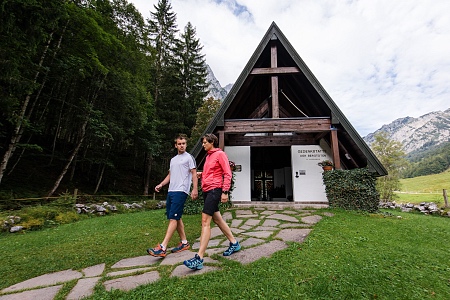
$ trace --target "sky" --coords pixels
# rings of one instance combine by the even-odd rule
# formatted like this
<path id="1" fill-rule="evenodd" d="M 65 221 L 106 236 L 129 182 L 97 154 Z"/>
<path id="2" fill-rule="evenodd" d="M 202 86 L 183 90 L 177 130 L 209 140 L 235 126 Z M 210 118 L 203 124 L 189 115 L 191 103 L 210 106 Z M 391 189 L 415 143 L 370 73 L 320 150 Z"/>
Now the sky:
<path id="1" fill-rule="evenodd" d="M 222 86 L 235 82 L 273 21 L 276 23 L 297 52 L 324 88 L 360 135 L 364 136 L 399 118 L 408 117 L 419 117 L 430 112 L 450 109 L 450 0 L 213 0 L 171 0 L 172 11 L 177 15 L 178 28 L 181 34 L 189 21 L 195 28 L 207 62 Z M 156 12 L 157 0 L 130 0 L 146 19 L 150 18 L 150 12 Z"/>

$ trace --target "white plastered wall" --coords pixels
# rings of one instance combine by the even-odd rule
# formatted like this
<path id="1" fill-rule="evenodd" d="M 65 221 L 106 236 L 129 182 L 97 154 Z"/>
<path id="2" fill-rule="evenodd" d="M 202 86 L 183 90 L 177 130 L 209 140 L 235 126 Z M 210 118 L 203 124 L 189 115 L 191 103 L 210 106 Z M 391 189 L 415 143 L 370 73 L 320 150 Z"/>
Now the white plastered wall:
<path id="1" fill-rule="evenodd" d="M 319 145 L 295 145 L 291 146 L 292 170 L 293 194 L 295 202 L 328 202 L 326 196 L 322 177 L 323 169 L 317 164 L 321 161 L 326 160 L 332 160 L 331 155 L 331 150 L 326 143 L 322 143 Z"/>
<path id="2" fill-rule="evenodd" d="M 235 183 L 234 188 L 232 192 L 232 201 L 251 201 L 251 171 L 250 150 L 250 146 L 225 146 L 224 149 L 227 155 L 229 160 L 234 162 L 237 165 L 241 165 L 241 171 L 235 172 Z"/>

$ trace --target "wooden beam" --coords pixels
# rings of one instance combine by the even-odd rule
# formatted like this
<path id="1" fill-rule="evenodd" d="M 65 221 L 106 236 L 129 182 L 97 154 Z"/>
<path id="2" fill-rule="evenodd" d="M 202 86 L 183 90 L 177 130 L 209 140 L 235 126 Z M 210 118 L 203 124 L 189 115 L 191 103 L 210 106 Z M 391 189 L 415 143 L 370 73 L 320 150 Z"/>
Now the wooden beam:
<path id="1" fill-rule="evenodd" d="M 272 76 L 271 79 L 271 91 L 272 99 L 271 97 L 272 107 L 272 118 L 279 118 L 279 108 L 278 81 L 278 77 L 276 76 Z M 271 44 L 271 68 L 277 68 L 277 48 L 276 41 L 272 41 Z"/>
<path id="2" fill-rule="evenodd" d="M 288 118 L 292 117 L 292 116 L 288 110 L 284 109 L 284 107 L 280 105 L 279 110 L 280 108 L 280 117 L 283 118 Z"/>
<path id="3" fill-rule="evenodd" d="M 341 169 L 340 159 L 339 152 L 339 144 L 338 140 L 337 131 L 338 130 L 334 129 L 332 130 L 331 131 L 331 147 L 334 165 L 334 168 L 337 169 Z"/>
<path id="4" fill-rule="evenodd" d="M 226 134 L 231 133 L 235 134 L 238 133 L 254 133 L 263 132 L 267 133 L 274 132 L 295 132 L 299 133 L 306 132 L 319 132 L 330 131 L 330 126 L 331 122 L 330 119 L 322 118 L 311 118 L 307 119 L 254 119 L 233 121 L 225 120 L 223 129 Z"/>
<path id="5" fill-rule="evenodd" d="M 271 44 L 271 68 L 277 68 L 277 46 L 276 41 L 272 41 Z"/>
<path id="6" fill-rule="evenodd" d="M 269 108 L 268 100 L 264 100 L 253 112 L 249 117 L 249 119 L 257 118 L 261 118 L 264 114 L 264 113 L 268 112 Z"/>
<path id="7" fill-rule="evenodd" d="M 275 75 L 292 74 L 299 73 L 300 71 L 298 67 L 276 67 L 272 68 L 253 68 L 250 74 L 253 75 Z"/>
<path id="8" fill-rule="evenodd" d="M 345 146 L 340 140 L 339 143 L 339 147 L 342 153 L 346 154 L 350 157 L 349 158 L 345 156 L 345 160 L 343 157 L 344 164 L 346 165 L 346 163 L 344 162 L 350 161 L 354 167 L 358 168 L 360 167 L 356 161 L 354 159 L 349 153 L 349 152 Z"/>
<path id="9" fill-rule="evenodd" d="M 305 145 L 318 144 L 311 135 L 303 135 L 281 136 L 246 136 L 228 135 L 227 145 L 232 146 L 248 146 L 257 147 L 280 146 L 290 146 L 294 144 L 297 145 Z"/>
<path id="10" fill-rule="evenodd" d="M 224 135 L 225 137 L 224 131 L 218 131 L 217 134 L 218 132 L 219 148 L 221 148 L 223 151 L 225 144 L 225 139 Z"/>
<path id="11" fill-rule="evenodd" d="M 316 140 L 319 140 L 325 137 L 327 135 L 325 134 L 329 134 L 326 132 L 322 132 L 318 133 L 315 137 Z"/>
<path id="12" fill-rule="evenodd" d="M 278 78 L 277 76 L 273 76 L 271 77 L 272 97 L 272 118 L 279 118 L 279 104 L 278 85 Z"/>

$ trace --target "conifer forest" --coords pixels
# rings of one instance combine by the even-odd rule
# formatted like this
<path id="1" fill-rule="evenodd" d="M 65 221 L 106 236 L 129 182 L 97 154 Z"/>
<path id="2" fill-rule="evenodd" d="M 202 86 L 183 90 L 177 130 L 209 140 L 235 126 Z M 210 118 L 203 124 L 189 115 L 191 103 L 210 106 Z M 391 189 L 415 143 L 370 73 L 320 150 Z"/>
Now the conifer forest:
<path id="1" fill-rule="evenodd" d="M 207 94 L 206 65 L 201 43 L 197 37 L 194 24 L 177 24 L 177 17 L 168 0 L 160 0 L 150 13 L 150 18 L 145 20 L 136 7 L 124 0 L 0 0 L 0 195 L 11 197 L 28 196 L 50 197 L 75 188 L 87 194 L 114 193 L 141 195 L 152 194 L 155 183 L 160 181 L 167 173 L 169 160 L 176 152 L 173 141 L 177 132 L 189 135 L 196 124 L 197 112 L 202 105 Z M 190 146 L 197 142 L 192 139 Z"/>

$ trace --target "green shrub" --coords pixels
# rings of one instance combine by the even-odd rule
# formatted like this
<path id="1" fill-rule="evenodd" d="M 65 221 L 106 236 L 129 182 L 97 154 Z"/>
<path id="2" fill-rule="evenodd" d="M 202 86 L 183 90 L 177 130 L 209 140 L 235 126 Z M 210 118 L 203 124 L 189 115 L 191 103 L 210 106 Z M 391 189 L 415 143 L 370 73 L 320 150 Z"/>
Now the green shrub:
<path id="1" fill-rule="evenodd" d="M 75 222 L 81 219 L 82 217 L 83 216 L 74 211 L 67 211 L 69 212 L 64 212 L 59 214 L 55 217 L 55 221 L 59 224 L 67 224 Z"/>
<path id="2" fill-rule="evenodd" d="M 153 210 L 158 209 L 158 202 L 160 201 L 154 200 L 146 200 L 144 203 L 144 208 L 146 209 Z"/>
<path id="3" fill-rule="evenodd" d="M 195 201 L 189 195 L 185 203 L 183 214 L 191 215 L 200 214 L 202 211 L 204 202 L 203 198 L 203 194 L 201 188 L 199 186 L 198 197 Z"/>
<path id="4" fill-rule="evenodd" d="M 35 206 L 23 208 L 20 212 L 19 214 L 25 222 L 28 219 L 37 219 L 50 220 L 54 220 L 57 215 L 62 211 L 67 211 L 67 209 L 61 209 L 57 207 L 46 206 L 40 205 Z"/>
<path id="5" fill-rule="evenodd" d="M 45 226 L 44 225 L 46 221 L 46 220 L 42 218 L 38 218 L 28 217 L 27 219 L 19 223 L 20 226 L 23 226 L 23 229 L 34 230 L 40 229 Z"/>
<path id="6" fill-rule="evenodd" d="M 66 191 L 65 193 L 60 194 L 58 198 L 55 200 L 49 203 L 50 206 L 56 206 L 67 207 L 76 203 L 76 200 L 74 196 Z"/>
<path id="7" fill-rule="evenodd" d="M 349 210 L 359 210 L 371 212 L 375 212 L 378 211 L 379 203 L 379 195 L 376 189 L 376 178 L 373 173 L 369 172 L 368 169 L 355 169 L 351 170 L 335 170 L 322 173 L 327 197 L 328 198 L 330 207 L 337 207 Z"/>

